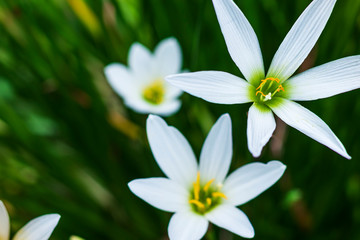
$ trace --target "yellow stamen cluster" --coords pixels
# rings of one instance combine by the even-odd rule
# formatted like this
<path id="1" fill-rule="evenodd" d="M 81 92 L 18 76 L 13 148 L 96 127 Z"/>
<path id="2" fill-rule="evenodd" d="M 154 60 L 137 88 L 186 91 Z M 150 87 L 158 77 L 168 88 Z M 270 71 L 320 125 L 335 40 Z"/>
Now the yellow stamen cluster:
<path id="1" fill-rule="evenodd" d="M 280 81 L 278 78 L 274 78 L 270 77 L 269 78 L 263 79 L 260 84 L 256 89 L 257 90 L 255 94 L 257 96 L 259 93 L 260 95 L 265 98 L 261 98 L 261 100 L 265 101 L 269 100 L 277 93 L 281 91 L 286 91 L 280 83 L 279 85 Z M 277 84 L 277 88 L 275 89 L 273 85 L 274 82 L 278 83 Z M 271 81 L 270 84 L 265 85 L 269 81 Z M 268 91 L 267 95 L 266 93 L 265 95 L 264 91 Z"/>
<path id="2" fill-rule="evenodd" d="M 222 199 L 227 199 L 226 195 L 220 192 L 219 191 L 221 187 L 217 186 L 216 188 L 212 188 L 211 186 L 215 179 L 212 179 L 206 183 L 203 187 L 201 187 L 200 182 L 200 174 L 198 171 L 196 180 L 193 184 L 193 193 L 189 202 L 197 213 L 202 214 L 206 213 L 220 203 Z"/>
<path id="3" fill-rule="evenodd" d="M 161 104 L 164 100 L 165 93 L 164 82 L 162 79 L 158 79 L 154 81 L 143 90 L 143 98 L 148 102 L 152 104 L 157 105 Z"/>

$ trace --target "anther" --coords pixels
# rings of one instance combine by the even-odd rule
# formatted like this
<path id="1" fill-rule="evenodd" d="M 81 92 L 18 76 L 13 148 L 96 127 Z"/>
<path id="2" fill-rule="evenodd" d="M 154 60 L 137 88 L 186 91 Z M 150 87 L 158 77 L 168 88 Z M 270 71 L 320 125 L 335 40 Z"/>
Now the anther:
<path id="1" fill-rule="evenodd" d="M 206 198 L 206 200 L 207 206 L 211 206 L 212 202 L 211 198 Z"/>
<path id="2" fill-rule="evenodd" d="M 198 207 L 203 210 L 205 209 L 205 205 L 199 201 L 197 200 L 191 199 L 193 200 L 189 200 L 189 203 L 194 204 Z"/>
<path id="3" fill-rule="evenodd" d="M 276 91 L 278 92 L 283 91 L 285 91 L 282 85 L 279 85 L 279 86 Z"/>
<path id="4" fill-rule="evenodd" d="M 203 188 L 204 191 L 207 192 L 210 186 L 215 179 L 212 179 L 207 183 L 206 184 Z"/>
<path id="5" fill-rule="evenodd" d="M 213 192 L 212 195 L 212 197 L 221 197 L 225 199 L 227 199 L 226 195 L 220 192 Z"/>
<path id="6" fill-rule="evenodd" d="M 266 97 L 266 95 L 260 91 L 257 91 L 256 93 L 256 97 L 259 92 L 262 96 Z"/>

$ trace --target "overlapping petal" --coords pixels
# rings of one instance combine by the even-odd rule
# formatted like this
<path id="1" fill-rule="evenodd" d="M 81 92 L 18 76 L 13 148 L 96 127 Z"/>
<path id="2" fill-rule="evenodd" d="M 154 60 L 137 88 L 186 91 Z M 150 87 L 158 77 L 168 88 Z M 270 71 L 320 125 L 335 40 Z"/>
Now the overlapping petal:
<path id="1" fill-rule="evenodd" d="M 360 55 L 342 58 L 308 70 L 293 77 L 284 83 L 286 89 L 288 89 L 289 99 L 302 101 L 313 100 L 329 97 L 345 92 L 360 88 Z"/>
<path id="2" fill-rule="evenodd" d="M 135 43 L 133 44 L 132 44 L 129 51 L 128 62 L 130 69 L 130 70 L 138 81 L 145 81 L 152 78 L 157 76 L 154 76 L 154 58 L 151 53 L 146 47 L 139 43 Z"/>
<path id="3" fill-rule="evenodd" d="M 182 63 L 182 56 L 180 46 L 178 42 L 175 38 L 171 37 L 163 40 L 158 44 L 155 50 L 155 59 L 157 70 L 159 74 L 161 77 L 165 77 L 167 75 L 174 74 L 180 72 Z"/>
<path id="4" fill-rule="evenodd" d="M 259 157 L 263 148 L 269 140 L 273 133 L 276 127 L 276 123 L 273 115 L 271 110 L 265 106 L 255 103 L 249 108 L 248 118 L 247 135 L 248 143 L 248 147 L 250 151 L 254 157 Z"/>
<path id="5" fill-rule="evenodd" d="M 185 186 L 190 186 L 195 179 L 197 172 L 197 164 L 195 156 L 189 144 L 182 134 L 177 129 L 168 126 L 164 120 L 157 116 L 153 115 L 149 115 L 147 122 L 147 134 L 150 146 L 155 159 L 162 170 L 169 178 Z"/>
<path id="6" fill-rule="evenodd" d="M 48 240 L 50 237 L 60 218 L 60 215 L 56 214 L 49 214 L 38 217 L 32 220 L 28 223 L 21 229 L 17 232 L 13 239 L 14 240 Z"/>
<path id="7" fill-rule="evenodd" d="M 223 204 L 206 214 L 206 218 L 211 222 L 218 226 L 228 230 L 242 237 L 247 238 L 253 238 L 255 234 L 252 226 L 247 216 L 239 209 L 231 205 Z"/>
<path id="8" fill-rule="evenodd" d="M 289 78 L 298 68 L 308 55 L 317 41 L 325 26 L 330 16 L 336 1 L 337 0 L 313 0 L 311 4 L 308 6 L 295 23 L 283 41 L 275 55 L 270 66 L 267 76 L 272 77 L 279 78 L 282 82 Z"/>
<path id="9" fill-rule="evenodd" d="M 261 51 L 256 34 L 245 16 L 232 0 L 213 0 L 214 6 L 221 29 L 229 52 L 233 60 L 248 81 L 253 83 L 254 81 L 262 79 L 264 76 L 264 69 Z"/>
<path id="10" fill-rule="evenodd" d="M 283 174 L 286 168 L 285 165 L 278 161 L 271 161 L 266 164 L 258 162 L 248 164 L 238 169 L 229 175 L 225 182 L 222 190 L 228 198 L 228 202 L 236 206 L 243 204 L 249 201 L 257 196 L 277 182 Z"/>
<path id="11" fill-rule="evenodd" d="M 9 217 L 6 209 L 2 201 L 0 199 L 0 239 L 4 240 L 8 240 L 9 238 L 10 230 L 10 226 Z"/>
<path id="12" fill-rule="evenodd" d="M 148 203 L 153 206 L 164 211 L 173 212 L 183 210 L 189 208 L 188 200 L 189 196 L 188 190 L 176 182 L 166 178 L 148 178 L 146 179 L 138 179 L 131 181 L 128 185 L 130 189 L 134 194 Z"/>
<path id="13" fill-rule="evenodd" d="M 121 96 L 126 98 L 126 97 L 134 95 L 138 95 L 138 88 L 140 87 L 138 82 L 134 79 L 132 75 L 129 71 L 126 66 L 116 63 L 114 63 L 107 66 L 106 66 L 104 71 L 107 79 L 111 87 Z"/>
<path id="14" fill-rule="evenodd" d="M 201 152 L 200 159 L 200 174 L 202 182 L 207 182 L 212 179 L 215 179 L 215 183 L 222 183 L 229 169 L 232 157 L 232 129 L 230 116 L 227 114 L 223 114 L 214 125 L 208 135 L 205 141 Z"/>
<path id="15" fill-rule="evenodd" d="M 188 211 L 189 212 L 179 212 L 174 214 L 171 218 L 169 223 L 168 230 L 170 240 L 198 240 L 202 238 L 205 234 L 207 230 L 208 226 L 208 221 L 201 216 Z"/>
<path id="16" fill-rule="evenodd" d="M 269 103 L 269 105 L 276 115 L 280 118 L 286 123 L 322 144 L 328 147 L 344 157 L 349 159 L 351 158 L 346 151 L 343 145 L 340 141 L 335 135 L 326 123 L 322 120 L 316 115 L 307 109 L 296 103 L 290 100 L 284 99 L 279 102 L 273 102 Z"/>
<path id="17" fill-rule="evenodd" d="M 244 80 L 231 74 L 223 72 L 217 71 L 199 71 L 201 72 L 187 73 L 177 74 L 166 77 L 166 80 L 175 86 L 190 94 L 201 98 L 205 100 L 213 103 L 228 104 L 233 104 L 250 102 L 252 101 L 249 96 L 250 88 L 255 88 Z"/>
<path id="18" fill-rule="evenodd" d="M 131 96 L 133 97 L 126 98 L 125 101 L 125 105 L 131 108 L 140 113 L 146 113 L 144 114 L 150 113 L 159 115 L 163 116 L 167 116 L 170 115 L 175 112 L 181 107 L 181 103 L 180 101 L 175 99 L 171 101 L 167 101 L 158 105 L 156 105 L 149 103 L 143 99 L 138 96 Z"/>

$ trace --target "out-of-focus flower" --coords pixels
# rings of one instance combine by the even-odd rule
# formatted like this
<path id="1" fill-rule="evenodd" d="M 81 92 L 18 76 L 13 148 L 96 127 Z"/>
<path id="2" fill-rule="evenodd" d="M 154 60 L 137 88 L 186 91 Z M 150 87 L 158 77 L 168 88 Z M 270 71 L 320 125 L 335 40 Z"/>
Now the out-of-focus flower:
<path id="1" fill-rule="evenodd" d="M 232 0 L 213 0 L 214 7 L 231 57 L 243 74 L 246 80 L 225 72 L 213 71 L 208 71 L 180 74 L 166 77 L 170 83 L 193 95 L 214 103 L 231 104 L 254 102 L 249 111 L 247 132 L 248 146 L 250 151 L 254 157 L 259 157 L 264 146 L 269 140 L 276 126 L 273 112 L 286 123 L 346 158 L 351 159 L 340 141 L 325 122 L 313 113 L 292 100 L 304 101 L 324 98 L 355 89 L 360 88 L 360 55 L 343 58 L 314 68 L 292 77 L 291 77 L 311 51 L 327 22 L 335 4 L 336 0 L 314 0 L 300 16 L 283 41 L 274 57 L 266 76 L 264 69 L 262 56 L 257 37 L 250 24 L 241 11 Z"/>
<path id="2" fill-rule="evenodd" d="M 86 240 L 78 236 L 73 235 L 71 236 L 70 236 L 69 240 Z"/>
<path id="3" fill-rule="evenodd" d="M 180 46 L 175 38 L 167 38 L 159 43 L 153 55 L 147 48 L 138 43 L 134 43 L 131 47 L 129 51 L 128 61 L 129 67 L 123 65 L 118 63 L 109 64 L 105 69 L 105 74 L 112 88 L 124 99 L 125 105 L 137 112 L 142 113 L 151 113 L 166 116 L 178 111 L 182 103 L 178 99 L 182 91 L 168 83 L 164 80 L 165 76 L 181 72 L 182 56 Z"/>
<path id="4" fill-rule="evenodd" d="M 13 238 L 13 240 L 45 240 L 49 239 L 60 218 L 60 214 L 48 214 L 36 218 L 27 223 L 26 225 L 17 232 Z M 0 240 L 6 240 L 10 239 L 10 223 L 8 214 L 6 209 L 2 201 L 0 200 Z"/>
<path id="5" fill-rule="evenodd" d="M 266 164 L 257 162 L 248 164 L 238 169 L 226 178 L 230 166 L 232 155 L 232 141 L 231 120 L 228 114 L 223 114 L 212 128 L 206 139 L 201 152 L 199 166 L 189 144 L 182 134 L 175 128 L 167 125 L 165 121 L 158 116 L 150 115 L 147 120 L 147 134 L 151 149 L 158 165 L 168 178 L 159 177 L 133 180 L 128 185 L 133 193 L 156 208 L 170 212 L 175 212 L 170 221 L 168 228 L 168 233 L 171 240 L 190 240 L 201 239 L 207 231 L 209 221 L 216 225 L 243 237 L 250 238 L 254 237 L 254 230 L 246 215 L 235 206 L 243 204 L 254 198 L 271 186 L 281 177 L 287 166 L 278 161 L 271 161 Z"/>

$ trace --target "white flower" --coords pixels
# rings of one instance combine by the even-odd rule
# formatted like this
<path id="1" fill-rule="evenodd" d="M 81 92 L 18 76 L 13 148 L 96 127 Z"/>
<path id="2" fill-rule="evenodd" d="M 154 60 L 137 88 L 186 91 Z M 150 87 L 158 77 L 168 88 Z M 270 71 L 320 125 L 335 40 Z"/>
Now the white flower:
<path id="1" fill-rule="evenodd" d="M 342 144 L 325 122 L 313 113 L 292 100 L 304 101 L 324 98 L 355 89 L 360 88 L 360 55 L 344 58 L 313 68 L 295 76 L 291 77 L 307 56 L 315 44 L 326 24 L 335 4 L 336 0 L 314 0 L 300 16 L 280 46 L 273 59 L 270 68 L 265 76 L 262 56 L 257 37 L 250 24 L 241 11 L 232 0 L 212 0 L 230 55 L 244 76 L 246 80 L 225 72 L 213 71 L 207 71 L 174 75 L 167 78 L 170 83 L 193 95 L 214 103 L 231 104 L 254 102 L 249 109 L 247 134 L 249 151 L 256 157 L 260 156 L 262 148 L 269 140 L 276 126 L 273 112 L 286 123 L 322 144 L 330 148 L 346 158 L 351 159 Z M 270 35 L 267 40 L 272 40 Z"/>
<path id="2" fill-rule="evenodd" d="M 130 68 L 118 63 L 112 63 L 105 68 L 105 74 L 111 86 L 124 100 L 125 105 L 137 112 L 142 113 L 152 113 L 167 116 L 179 110 L 181 103 L 177 98 L 181 95 L 182 91 L 168 83 L 164 79 L 167 75 L 181 72 L 182 56 L 180 46 L 175 38 L 167 38 L 159 43 L 153 55 L 147 48 L 138 43 L 134 43 L 129 50 L 128 63 Z"/>
<path id="3" fill-rule="evenodd" d="M 159 177 L 133 180 L 129 183 L 129 187 L 133 193 L 156 208 L 170 212 L 175 212 L 170 221 L 168 228 L 168 233 L 171 240 L 192 240 L 201 239 L 207 231 L 209 221 L 216 225 L 243 237 L 250 238 L 254 237 L 254 230 L 246 215 L 235 206 L 243 204 L 254 198 L 271 186 L 281 177 L 287 166 L 278 161 L 271 161 L 266 164 L 257 162 L 248 164 L 238 169 L 226 178 L 230 166 L 232 155 L 232 144 L 231 121 L 228 114 L 223 114 L 212 128 L 206 139 L 201 152 L 199 166 L 189 144 L 182 134 L 175 128 L 167 125 L 165 121 L 158 116 L 150 115 L 147 120 L 147 133 L 150 146 L 156 161 L 161 169 L 168 178 Z"/>
<path id="4" fill-rule="evenodd" d="M 13 240 L 45 240 L 49 239 L 49 238 L 57 224 L 61 216 L 57 214 L 48 214 L 36 218 L 31 221 L 18 231 L 13 238 Z M 6 209 L 2 201 L 0 199 L 0 240 L 10 240 L 10 223 L 8 214 Z"/>

